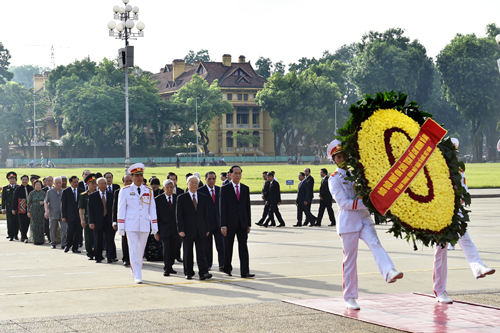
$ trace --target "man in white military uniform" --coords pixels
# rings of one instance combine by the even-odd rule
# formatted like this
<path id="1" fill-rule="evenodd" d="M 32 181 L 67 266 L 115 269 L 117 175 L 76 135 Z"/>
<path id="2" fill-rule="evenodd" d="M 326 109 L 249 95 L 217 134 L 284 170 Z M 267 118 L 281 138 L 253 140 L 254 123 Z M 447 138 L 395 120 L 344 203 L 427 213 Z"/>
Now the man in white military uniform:
<path id="1" fill-rule="evenodd" d="M 144 164 L 140 163 L 135 163 L 126 172 L 132 176 L 133 184 L 132 184 L 121 189 L 118 199 L 118 232 L 122 237 L 126 232 L 129 249 L 130 265 L 136 283 L 142 283 L 142 265 L 144 252 L 149 233 L 156 234 L 158 231 L 155 200 L 154 201 L 153 191 L 143 183 Z"/>
<path id="2" fill-rule="evenodd" d="M 433 289 L 438 302 L 450 304 L 454 302 L 448 297 L 446 290 L 447 278 L 447 249 L 438 245 L 435 249 L 433 275 Z M 459 238 L 458 242 L 464 253 L 473 273 L 474 277 L 478 279 L 495 273 L 495 269 L 485 266 L 482 262 L 476 247 L 472 241 L 468 231 L 464 235 Z M 462 186 L 468 191 L 468 188 L 465 181 L 465 174 L 463 170 L 460 170 L 462 178 L 461 181 Z M 453 137 L 451 140 L 454 144 L 458 151 L 459 140 Z M 454 250 L 454 247 L 448 244 L 448 250 Z M 464 216 L 460 213 L 458 213 L 460 217 Z"/>
<path id="3" fill-rule="evenodd" d="M 343 149 L 339 140 L 333 140 L 328 147 L 327 151 L 328 155 L 338 166 L 337 170 L 329 179 L 329 188 L 332 195 L 339 206 L 337 230 L 341 240 L 344 255 L 343 262 L 343 274 L 344 298 L 346 302 L 346 308 L 353 310 L 359 310 L 360 308 L 356 302 L 358 295 L 357 256 L 359 238 L 363 240 L 371 250 L 380 272 L 388 283 L 392 283 L 403 277 L 403 273 L 396 270 L 390 258 L 381 245 L 368 210 L 361 199 L 355 199 L 354 183 L 344 178 L 352 176 L 347 169 L 347 156 Z"/>

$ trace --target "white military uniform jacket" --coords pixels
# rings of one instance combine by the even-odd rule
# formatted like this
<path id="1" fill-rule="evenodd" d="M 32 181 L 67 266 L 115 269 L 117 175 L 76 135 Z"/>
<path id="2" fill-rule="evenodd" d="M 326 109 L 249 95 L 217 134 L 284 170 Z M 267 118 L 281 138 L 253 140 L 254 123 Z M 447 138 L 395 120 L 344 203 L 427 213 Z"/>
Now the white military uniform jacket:
<path id="1" fill-rule="evenodd" d="M 151 231 L 155 233 L 158 231 L 156 208 L 153 192 L 150 188 L 144 185 L 140 185 L 140 194 L 139 194 L 137 185 L 133 184 L 132 185 L 122 188 L 119 193 L 118 202 L 118 216 L 117 220 L 118 224 L 118 230 L 124 230 L 127 232 L 149 232 Z"/>
<path id="2" fill-rule="evenodd" d="M 337 231 L 339 235 L 345 233 L 356 232 L 362 229 L 363 224 L 371 225 L 373 222 L 367 207 L 363 203 L 361 199 L 354 199 L 355 197 L 354 183 L 345 179 L 347 177 L 346 170 L 337 167 L 337 171 L 329 178 L 329 189 L 332 195 L 339 207 L 339 211 L 337 217 Z"/>

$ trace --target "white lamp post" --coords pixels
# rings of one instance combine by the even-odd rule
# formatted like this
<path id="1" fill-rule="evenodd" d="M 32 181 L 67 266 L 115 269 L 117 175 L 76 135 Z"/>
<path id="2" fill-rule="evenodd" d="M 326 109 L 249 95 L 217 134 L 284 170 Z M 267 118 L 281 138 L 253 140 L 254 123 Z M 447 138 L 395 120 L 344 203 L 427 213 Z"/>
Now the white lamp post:
<path id="1" fill-rule="evenodd" d="M 110 21 L 107 26 L 109 30 L 109 36 L 119 39 L 125 40 L 126 51 L 128 50 L 127 46 L 129 46 L 129 39 L 136 39 L 136 37 L 144 37 L 144 32 L 145 24 L 141 21 L 135 24 L 134 20 L 138 20 L 139 7 L 128 5 L 129 0 L 122 0 L 126 7 L 121 7 L 116 5 L 113 7 L 114 19 L 119 20 L 118 24 L 114 21 Z M 129 55 L 125 53 L 124 65 L 125 71 L 125 97 L 126 137 L 126 150 L 125 163 L 127 168 L 130 164 L 130 153 L 129 116 L 128 71 L 128 67 L 133 67 L 133 64 L 129 64 L 129 58 L 133 59 L 133 54 Z M 137 28 L 138 32 L 133 32 L 134 25 Z"/>
<path id="2" fill-rule="evenodd" d="M 197 97 L 195 98 L 196 106 L 196 136 L 197 144 L 196 142 L 197 148 L 197 166 L 199 166 L 199 154 L 198 131 L 198 124 L 197 107 L 197 101 L 199 97 Z"/>
<path id="3" fill-rule="evenodd" d="M 334 134 L 336 137 L 337 133 L 337 113 L 336 108 L 337 102 L 339 103 L 342 101 L 335 100 L 335 129 Z"/>

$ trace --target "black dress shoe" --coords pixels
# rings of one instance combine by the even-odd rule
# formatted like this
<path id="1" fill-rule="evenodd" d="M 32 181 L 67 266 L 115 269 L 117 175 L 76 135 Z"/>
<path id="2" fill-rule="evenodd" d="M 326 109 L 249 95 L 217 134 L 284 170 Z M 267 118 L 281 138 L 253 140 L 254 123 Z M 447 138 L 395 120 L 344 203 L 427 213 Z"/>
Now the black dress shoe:
<path id="1" fill-rule="evenodd" d="M 255 223 L 255 225 L 262 226 L 263 224 L 259 222 L 257 223 Z"/>
<path id="2" fill-rule="evenodd" d="M 219 266 L 219 270 L 220 272 L 224 272 L 224 266 Z"/>
<path id="3" fill-rule="evenodd" d="M 96 260 L 96 263 L 101 263 L 102 261 L 102 259 L 98 260 Z"/>
<path id="4" fill-rule="evenodd" d="M 65 253 L 69 252 L 69 247 L 66 247 L 64 250 Z"/>
<path id="5" fill-rule="evenodd" d="M 51 249 L 56 249 L 56 246 L 55 245 L 51 245 Z"/>
<path id="6" fill-rule="evenodd" d="M 180 263 L 184 262 L 183 261 L 183 260 L 184 259 L 180 258 L 175 259 Z"/>
<path id="7" fill-rule="evenodd" d="M 81 251 L 79 250 L 74 250 L 71 252 L 76 253 L 81 253 Z"/>
<path id="8" fill-rule="evenodd" d="M 293 227 L 302 227 L 302 224 L 297 223 L 296 225 L 293 225 Z"/>
<path id="9" fill-rule="evenodd" d="M 285 227 L 285 226 L 284 222 L 283 224 L 280 224 L 276 227 Z"/>
<path id="10" fill-rule="evenodd" d="M 8 236 L 6 236 L 6 239 L 11 238 Z"/>
<path id="11" fill-rule="evenodd" d="M 117 262 L 120 261 L 116 258 L 114 258 L 113 260 L 112 258 L 113 262 Z"/>
<path id="12" fill-rule="evenodd" d="M 312 223 L 308 226 L 310 227 L 314 227 L 315 225 L 316 224 Z"/>
<path id="13" fill-rule="evenodd" d="M 176 271 L 171 268 L 167 271 L 171 274 L 177 274 L 177 271 Z"/>
<path id="14" fill-rule="evenodd" d="M 13 238 L 10 238 L 9 241 L 13 241 Z"/>
<path id="15" fill-rule="evenodd" d="M 262 225 L 263 227 L 267 228 L 268 226 L 268 224 L 266 223 Z"/>
<path id="16" fill-rule="evenodd" d="M 88 257 L 88 260 L 94 260 L 94 257 Z"/>
<path id="17" fill-rule="evenodd" d="M 272 227 L 276 227 L 276 225 L 277 224 L 273 223 L 268 226 Z"/>
<path id="18" fill-rule="evenodd" d="M 321 223 L 316 223 L 315 226 L 317 227 L 321 227 Z"/>
<path id="19" fill-rule="evenodd" d="M 18 236 L 15 236 L 14 238 L 15 240 L 19 240 Z"/>
<path id="20" fill-rule="evenodd" d="M 306 226 L 310 223 L 307 221 L 303 223 L 303 226 Z"/>
<path id="21" fill-rule="evenodd" d="M 212 274 L 208 273 L 204 274 L 200 276 L 200 280 L 204 280 L 212 278 Z"/>
<path id="22" fill-rule="evenodd" d="M 228 276 L 232 276 L 231 272 L 226 272 L 224 273 Z"/>
<path id="23" fill-rule="evenodd" d="M 130 265 L 131 264 L 127 261 L 124 261 L 123 264 L 125 267 L 129 267 Z"/>
<path id="24" fill-rule="evenodd" d="M 163 276 L 168 277 L 166 276 L 170 276 L 170 273 L 168 271 L 164 271 Z"/>
<path id="25" fill-rule="evenodd" d="M 114 262 L 112 259 L 108 259 L 107 262 L 107 263 L 111 263 L 110 264 Z"/>
<path id="26" fill-rule="evenodd" d="M 191 275 L 187 275 L 184 277 L 188 280 L 192 280 L 193 276 Z"/>
<path id="27" fill-rule="evenodd" d="M 328 225 L 329 227 L 336 226 L 336 223 L 332 223 Z"/>
<path id="28" fill-rule="evenodd" d="M 242 274 L 241 277 L 244 278 L 251 278 L 255 277 L 255 274 Z"/>

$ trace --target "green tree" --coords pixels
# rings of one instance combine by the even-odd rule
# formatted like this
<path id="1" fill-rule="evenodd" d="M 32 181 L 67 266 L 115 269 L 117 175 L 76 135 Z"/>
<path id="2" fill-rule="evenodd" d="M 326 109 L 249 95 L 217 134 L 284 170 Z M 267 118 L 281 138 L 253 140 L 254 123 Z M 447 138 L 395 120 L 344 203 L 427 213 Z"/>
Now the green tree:
<path id="1" fill-rule="evenodd" d="M 209 134 L 213 120 L 217 117 L 221 117 L 224 114 L 233 112 L 233 107 L 231 103 L 226 100 L 222 100 L 222 95 L 218 84 L 218 80 L 214 80 L 211 85 L 201 77 L 195 74 L 190 82 L 183 86 L 173 97 L 173 102 L 178 104 L 177 107 L 184 110 L 184 119 L 186 119 L 183 126 L 186 133 L 189 129 L 189 124 L 193 125 L 193 122 L 196 118 L 196 104 L 197 106 L 198 121 L 197 124 L 201 142 L 204 148 L 205 153 L 208 154 Z"/>
<path id="2" fill-rule="evenodd" d="M 237 133 L 233 134 L 233 139 L 235 139 L 239 145 L 240 144 L 242 148 L 243 146 L 243 150 L 245 153 L 245 147 L 247 147 L 250 145 L 254 145 L 259 144 L 260 140 L 259 136 L 254 136 L 250 130 L 246 129 L 242 129 L 237 132 Z"/>
<path id="3" fill-rule="evenodd" d="M 478 38 L 475 34 L 463 35 L 458 34 L 437 56 L 437 66 L 441 74 L 444 93 L 448 101 L 458 109 L 471 124 L 470 131 L 474 162 L 480 162 L 482 157 L 483 130 L 488 128 L 491 123 L 496 124 L 498 119 L 498 106 L 500 102 L 500 79 L 496 62 L 500 55 L 497 45 L 492 37 Z"/>
<path id="4" fill-rule="evenodd" d="M 256 62 L 255 64 L 257 68 L 255 72 L 265 79 L 268 79 L 271 75 L 275 73 L 279 73 L 284 74 L 285 72 L 285 65 L 283 61 L 276 62 L 273 66 L 273 63 L 270 58 L 265 58 L 261 56 Z"/>
<path id="5" fill-rule="evenodd" d="M 192 50 L 190 50 L 186 56 L 184 58 L 185 62 L 188 63 L 195 64 L 193 63 L 198 62 L 202 61 L 205 62 L 209 62 L 210 58 L 208 50 L 204 49 L 202 49 L 196 53 Z"/>
<path id="6" fill-rule="evenodd" d="M 11 56 L 9 51 L 4 46 L 2 42 L 0 42 L 0 84 L 4 84 L 12 79 L 13 75 L 12 73 L 8 71 Z"/>
<path id="7" fill-rule="evenodd" d="M 404 29 L 394 28 L 382 33 L 371 31 L 363 36 L 361 41 L 356 46 L 356 55 L 352 61 L 349 76 L 352 82 L 357 87 L 358 95 L 372 94 L 391 90 L 404 92 L 409 95 L 409 100 L 415 100 L 419 103 L 425 103 L 429 97 L 433 78 L 432 59 L 427 56 L 425 47 L 416 40 L 410 42 L 409 38 L 404 36 Z"/>
<path id="8" fill-rule="evenodd" d="M 12 81 L 17 82 L 24 86 L 26 89 L 33 88 L 34 81 L 33 78 L 35 74 L 42 74 L 45 72 L 50 72 L 50 68 L 46 67 L 42 67 L 33 65 L 24 65 L 20 66 L 10 66 L 8 70 L 14 74 Z"/>
<path id="9" fill-rule="evenodd" d="M 7 141 L 0 144 L 3 152 L 6 146 L 8 152 L 8 142 L 11 142 L 23 150 L 24 156 L 34 158 L 32 150 L 30 149 L 33 138 L 33 122 L 34 100 L 33 89 L 25 90 L 23 86 L 15 82 L 9 82 L 4 85 L 0 85 L 0 119 L 3 119 L 0 123 L 0 132 L 3 134 L 2 139 Z M 45 124 L 44 118 L 48 107 L 48 103 L 44 94 L 37 94 L 35 104 L 36 102 L 37 128 Z M 37 142 L 44 142 L 48 138 L 37 134 Z"/>

